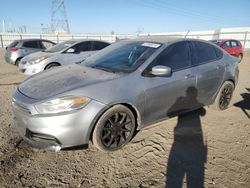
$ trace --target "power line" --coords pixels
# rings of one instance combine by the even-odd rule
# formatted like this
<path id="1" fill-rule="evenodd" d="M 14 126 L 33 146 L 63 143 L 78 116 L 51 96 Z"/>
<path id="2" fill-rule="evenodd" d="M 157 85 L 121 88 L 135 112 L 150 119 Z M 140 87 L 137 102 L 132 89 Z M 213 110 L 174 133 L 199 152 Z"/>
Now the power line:
<path id="1" fill-rule="evenodd" d="M 195 16 L 198 16 L 212 20 L 216 20 L 220 22 L 222 22 L 224 23 L 227 18 L 220 16 L 222 15 L 218 15 L 214 16 L 216 15 L 209 13 L 211 12 L 201 12 L 197 10 L 186 8 L 184 8 L 180 7 L 168 2 L 169 1 L 161 0 L 157 0 L 159 1 L 154 1 L 152 2 L 157 4 L 160 6 L 169 7 L 178 11 L 181 11 L 186 13 L 191 14 Z M 230 17 L 230 21 L 232 21 L 232 20 L 236 22 L 240 22 L 238 21 L 240 20 Z M 213 11 L 212 9 L 211 11 Z"/>
<path id="2" fill-rule="evenodd" d="M 219 24 L 220 25 L 225 25 L 225 24 L 224 20 L 217 18 L 209 16 L 206 16 L 206 14 L 193 11 L 186 9 L 180 8 L 166 2 L 158 1 L 151 2 L 147 1 L 136 1 L 137 2 L 139 6 L 143 6 L 147 8 L 154 9 L 160 11 L 165 14 L 170 14 L 185 17 L 191 17 L 204 22 L 215 23 Z M 134 1 L 133 1 L 134 4 L 136 2 Z"/>

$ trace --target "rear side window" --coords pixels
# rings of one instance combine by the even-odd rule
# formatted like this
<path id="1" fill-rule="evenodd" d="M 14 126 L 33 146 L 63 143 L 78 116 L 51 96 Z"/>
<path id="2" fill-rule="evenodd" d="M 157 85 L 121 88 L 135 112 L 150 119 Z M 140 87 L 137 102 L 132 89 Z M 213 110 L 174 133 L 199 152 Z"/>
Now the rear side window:
<path id="1" fill-rule="evenodd" d="M 212 61 L 218 59 L 215 49 L 215 47 L 207 43 L 196 41 L 191 42 L 193 43 L 192 61 L 192 64 L 197 65 L 207 62 Z"/>
<path id="2" fill-rule="evenodd" d="M 110 44 L 103 42 L 96 42 L 94 41 L 93 43 L 92 50 L 100 50 L 108 46 Z"/>
<path id="3" fill-rule="evenodd" d="M 240 41 L 235 41 L 237 44 L 237 46 L 241 46 L 241 45 Z"/>
<path id="4" fill-rule="evenodd" d="M 215 52 L 218 59 L 221 59 L 223 57 L 223 53 L 222 50 L 221 50 L 218 48 L 214 47 Z"/>
<path id="5" fill-rule="evenodd" d="M 39 42 L 37 41 L 28 41 L 23 43 L 23 47 L 30 48 L 40 48 Z"/>
<path id="6" fill-rule="evenodd" d="M 41 41 L 42 47 L 45 49 L 49 48 L 53 46 L 54 46 L 54 44 L 48 41 Z"/>
<path id="7" fill-rule="evenodd" d="M 158 57 L 154 65 L 162 65 L 170 67 L 173 71 L 175 71 L 183 69 L 190 67 L 190 51 L 188 42 L 184 42 L 186 41 L 182 42 L 179 42 L 171 45 L 164 50 Z"/>
<path id="8" fill-rule="evenodd" d="M 78 53 L 86 51 L 90 51 L 91 47 L 91 43 L 89 42 L 84 42 L 76 44 L 73 48 L 76 50 L 74 51 Z"/>

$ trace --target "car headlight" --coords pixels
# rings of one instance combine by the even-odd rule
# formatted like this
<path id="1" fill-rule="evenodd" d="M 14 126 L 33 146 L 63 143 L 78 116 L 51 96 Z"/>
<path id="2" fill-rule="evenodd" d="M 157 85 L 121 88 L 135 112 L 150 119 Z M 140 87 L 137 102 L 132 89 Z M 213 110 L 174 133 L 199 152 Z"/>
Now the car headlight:
<path id="1" fill-rule="evenodd" d="M 44 60 L 48 58 L 50 56 L 41 56 L 43 57 L 38 57 L 40 58 L 30 60 L 28 63 L 32 65 L 35 64 L 37 64 Z"/>
<path id="2" fill-rule="evenodd" d="M 51 114 L 65 112 L 79 109 L 84 107 L 90 100 L 89 98 L 82 97 L 66 96 L 68 97 L 63 97 L 51 100 L 37 105 L 35 105 L 36 110 L 41 114 Z"/>

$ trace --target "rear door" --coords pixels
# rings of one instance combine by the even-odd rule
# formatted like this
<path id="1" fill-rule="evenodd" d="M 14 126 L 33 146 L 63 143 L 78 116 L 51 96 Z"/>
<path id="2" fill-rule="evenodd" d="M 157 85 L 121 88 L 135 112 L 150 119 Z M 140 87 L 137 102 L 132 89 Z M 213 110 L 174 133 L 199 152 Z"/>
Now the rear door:
<path id="1" fill-rule="evenodd" d="M 145 101 L 144 120 L 143 124 L 148 124 L 178 113 L 185 111 L 190 108 L 192 108 L 192 100 L 188 99 L 190 88 L 195 88 L 195 77 L 191 74 L 190 65 L 191 67 L 190 56 L 190 50 L 188 42 L 184 41 L 173 44 L 167 47 L 146 70 L 151 70 L 153 66 L 160 65 L 169 66 L 172 70 L 172 75 L 167 77 L 160 77 L 156 76 L 152 77 L 145 77 Z"/>
<path id="2" fill-rule="evenodd" d="M 197 99 L 201 104 L 206 105 L 210 104 L 213 98 L 222 84 L 225 71 L 225 67 L 223 61 L 221 61 L 223 54 L 220 49 L 217 48 L 210 44 L 203 42 L 195 41 L 191 41 L 192 47 L 192 53 L 191 58 L 192 70 L 192 74 L 197 76 L 196 77 L 196 83 L 197 81 L 196 87 L 198 92 Z"/>

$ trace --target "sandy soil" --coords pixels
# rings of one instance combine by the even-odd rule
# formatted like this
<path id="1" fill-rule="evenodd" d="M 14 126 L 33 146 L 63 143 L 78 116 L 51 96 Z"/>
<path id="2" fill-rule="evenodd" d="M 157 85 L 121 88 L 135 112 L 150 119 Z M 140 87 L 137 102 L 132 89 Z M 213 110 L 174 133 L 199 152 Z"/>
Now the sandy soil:
<path id="1" fill-rule="evenodd" d="M 1 51 L 0 58 L 0 187 L 167 187 L 175 187 L 179 184 L 185 187 L 189 184 L 193 187 L 231 187 L 250 187 L 250 51 L 245 53 L 244 59 L 240 65 L 240 80 L 235 92 L 231 107 L 225 111 L 220 112 L 207 108 L 165 121 L 139 132 L 131 142 L 122 150 L 111 153 L 106 153 L 99 151 L 91 145 L 88 150 L 53 152 L 34 149 L 21 142 L 14 125 L 13 114 L 11 110 L 11 94 L 13 90 L 25 77 L 18 72 L 15 66 L 5 63 L 3 59 L 3 51 Z"/>

